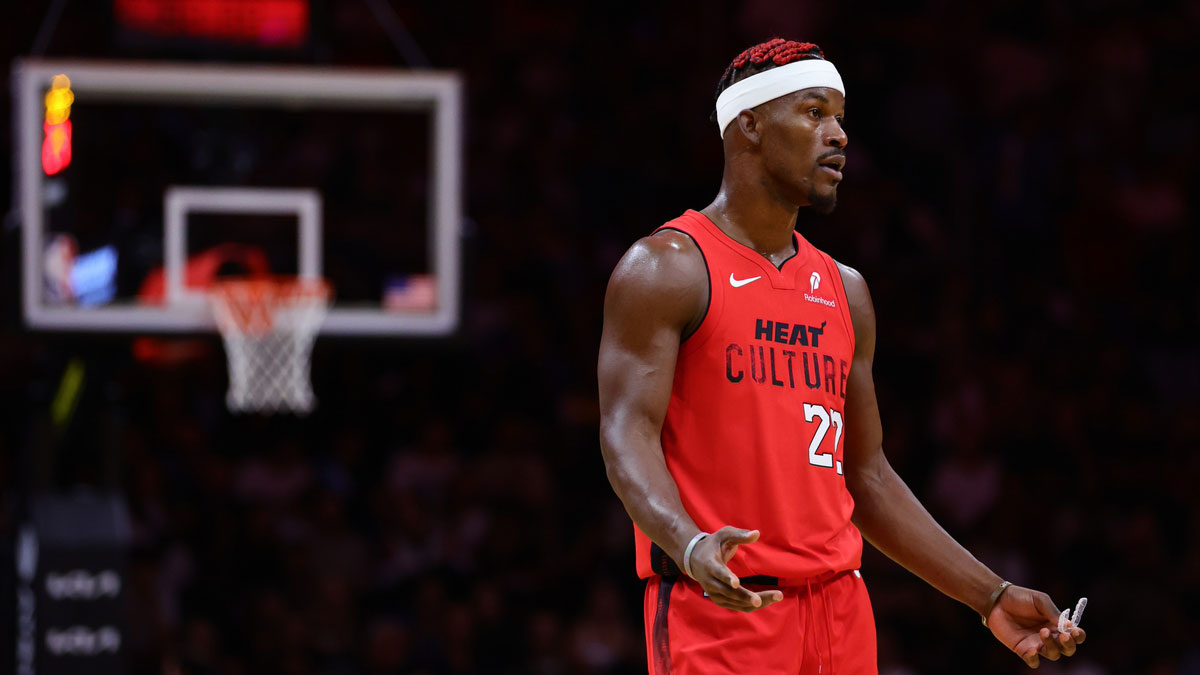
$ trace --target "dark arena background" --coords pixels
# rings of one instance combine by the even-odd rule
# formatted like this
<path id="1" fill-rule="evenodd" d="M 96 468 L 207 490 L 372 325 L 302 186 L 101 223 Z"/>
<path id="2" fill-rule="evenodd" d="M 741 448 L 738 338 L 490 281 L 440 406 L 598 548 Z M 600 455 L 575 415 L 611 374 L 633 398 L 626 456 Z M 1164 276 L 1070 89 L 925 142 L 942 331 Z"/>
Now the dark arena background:
<path id="1" fill-rule="evenodd" d="M 719 185 L 722 149 L 710 118 L 716 81 L 738 51 L 775 35 L 818 42 L 846 79 L 849 162 L 836 213 L 799 222 L 809 240 L 865 274 L 875 299 L 879 334 L 875 373 L 889 459 L 944 526 L 1006 579 L 1047 591 L 1061 607 L 1089 596 L 1081 653 L 1041 668 L 1062 675 L 1200 675 L 1200 387 L 1198 214 L 1200 187 L 1200 3 L 1191 1 L 579 3 L 350 0 L 56 0 L 6 4 L 0 15 L 5 68 L 0 203 L 4 205 L 0 307 L 0 672 L 134 674 L 646 673 L 640 601 L 629 520 L 607 482 L 599 450 L 596 363 L 605 282 L 623 250 L 662 222 L 708 203 Z M 316 408 L 308 416 L 229 413 L 223 341 L 212 327 L 169 331 L 72 323 L 142 301 L 164 258 L 164 193 L 173 185 L 308 189 L 320 194 L 325 223 L 321 257 L 339 307 L 358 306 L 383 319 L 446 310 L 449 331 L 400 322 L 378 333 L 320 334 L 311 359 Z M 259 68 L 443 74 L 462 96 L 458 124 L 434 126 L 427 108 L 313 107 L 292 96 L 254 104 L 155 98 L 161 86 L 125 99 L 89 95 L 88 77 L 75 75 L 69 157 L 32 153 L 39 183 L 23 183 L 22 134 L 62 133 L 38 95 L 35 120 L 19 115 L 18 71 L 53 62 L 158 65 L 234 70 Z M 863 566 L 877 616 L 883 675 L 1017 674 L 1027 669 L 980 625 L 978 618 L 868 547 Z M 199 213 L 189 221 L 188 252 L 229 244 L 256 250 L 275 273 L 298 273 L 295 215 Z M 78 318 L 58 327 L 30 322 L 29 297 Z M 42 250 L 26 249 L 31 199 L 37 202 Z M 456 137 L 455 173 L 437 158 L 437 144 Z M 460 211 L 440 237 L 430 225 L 445 204 Z M 439 180 L 460 177 L 458 196 L 435 204 Z M 298 92 L 318 99 L 345 77 Z"/>

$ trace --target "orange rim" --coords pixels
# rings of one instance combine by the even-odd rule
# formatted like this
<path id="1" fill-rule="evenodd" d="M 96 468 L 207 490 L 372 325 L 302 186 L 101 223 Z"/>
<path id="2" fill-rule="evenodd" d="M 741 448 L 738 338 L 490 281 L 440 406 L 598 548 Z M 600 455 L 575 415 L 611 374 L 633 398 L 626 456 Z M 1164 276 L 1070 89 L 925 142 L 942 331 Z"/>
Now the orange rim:
<path id="1" fill-rule="evenodd" d="M 331 285 L 323 279 L 304 279 L 296 277 L 254 277 L 250 278 L 234 278 L 216 282 L 209 288 L 213 301 L 224 306 L 227 311 L 217 313 L 219 327 L 223 330 L 255 334 L 270 332 L 274 324 L 274 316 L 279 309 L 327 303 L 332 294 Z"/>

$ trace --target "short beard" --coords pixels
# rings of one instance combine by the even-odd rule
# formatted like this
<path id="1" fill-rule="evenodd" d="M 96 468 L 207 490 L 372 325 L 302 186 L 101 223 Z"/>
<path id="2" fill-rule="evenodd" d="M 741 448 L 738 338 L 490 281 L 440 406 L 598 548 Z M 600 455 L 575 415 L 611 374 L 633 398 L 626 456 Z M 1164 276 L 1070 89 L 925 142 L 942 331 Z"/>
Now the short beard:
<path id="1" fill-rule="evenodd" d="M 808 197 L 809 204 L 814 212 L 823 215 L 827 215 L 831 213 L 835 210 L 837 202 L 837 197 L 836 188 L 829 193 L 822 194 L 817 192 L 815 188 L 810 190 Z"/>

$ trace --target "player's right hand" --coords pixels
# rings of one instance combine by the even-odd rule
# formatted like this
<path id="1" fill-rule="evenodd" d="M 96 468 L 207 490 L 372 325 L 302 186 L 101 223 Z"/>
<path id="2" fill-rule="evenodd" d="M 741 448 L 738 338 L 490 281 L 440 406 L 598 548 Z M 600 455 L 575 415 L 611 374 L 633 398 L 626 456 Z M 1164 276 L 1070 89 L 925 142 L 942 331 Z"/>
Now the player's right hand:
<path id="1" fill-rule="evenodd" d="M 783 593 L 778 590 L 755 592 L 741 586 L 738 578 L 726 565 L 736 553 L 739 545 L 749 544 L 759 540 L 759 531 L 725 526 L 698 542 L 693 550 L 690 561 L 693 576 L 715 604 L 729 609 L 748 612 L 763 608 L 783 599 Z"/>

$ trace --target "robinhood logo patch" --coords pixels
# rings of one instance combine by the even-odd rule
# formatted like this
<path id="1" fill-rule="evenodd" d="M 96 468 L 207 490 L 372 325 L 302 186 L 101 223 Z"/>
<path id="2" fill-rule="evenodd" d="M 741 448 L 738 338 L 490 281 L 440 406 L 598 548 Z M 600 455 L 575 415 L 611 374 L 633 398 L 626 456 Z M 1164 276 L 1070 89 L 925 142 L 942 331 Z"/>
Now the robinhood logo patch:
<path id="1" fill-rule="evenodd" d="M 806 292 L 803 296 L 806 301 L 812 302 L 830 307 L 836 307 L 836 303 L 832 300 L 817 296 Z M 815 271 L 810 274 L 810 290 L 814 294 L 820 286 L 821 281 L 821 277 L 819 273 Z"/>

